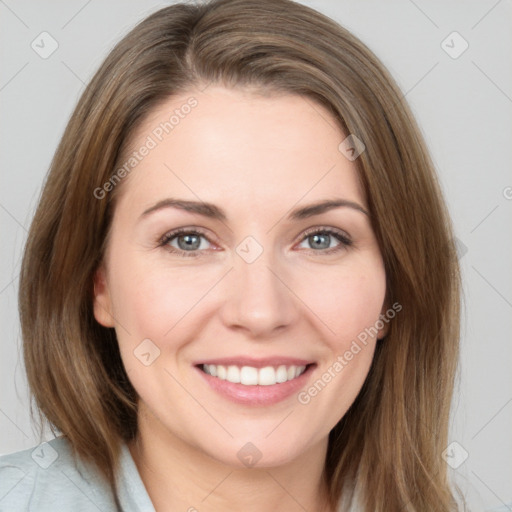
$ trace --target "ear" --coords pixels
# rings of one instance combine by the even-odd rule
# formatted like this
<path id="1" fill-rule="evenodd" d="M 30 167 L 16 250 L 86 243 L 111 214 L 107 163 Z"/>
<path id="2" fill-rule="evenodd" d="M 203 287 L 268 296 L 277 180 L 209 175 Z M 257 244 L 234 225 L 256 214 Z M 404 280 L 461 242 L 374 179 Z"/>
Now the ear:
<path id="1" fill-rule="evenodd" d="M 94 288 L 93 307 L 95 319 L 104 327 L 114 327 L 114 318 L 112 314 L 112 307 L 108 284 L 106 278 L 106 272 L 103 263 L 96 271 L 93 278 Z"/>
<path id="2" fill-rule="evenodd" d="M 378 326 L 381 327 L 378 332 L 377 338 L 378 340 L 382 340 L 387 334 L 389 330 L 389 326 L 390 320 L 387 315 L 386 313 L 389 309 L 385 303 L 384 305 L 379 316 Z"/>

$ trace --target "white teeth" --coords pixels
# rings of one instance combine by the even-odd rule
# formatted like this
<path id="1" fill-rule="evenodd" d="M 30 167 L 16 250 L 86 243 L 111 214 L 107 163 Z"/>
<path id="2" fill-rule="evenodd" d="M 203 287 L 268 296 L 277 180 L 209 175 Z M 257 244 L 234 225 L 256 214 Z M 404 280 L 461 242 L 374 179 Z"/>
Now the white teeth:
<path id="1" fill-rule="evenodd" d="M 229 366 L 227 369 L 226 380 L 233 383 L 240 383 L 241 379 L 241 373 L 238 367 L 236 366 Z"/>
<path id="2" fill-rule="evenodd" d="M 281 383 L 286 382 L 288 379 L 288 374 L 286 366 L 282 365 L 278 367 L 276 372 L 275 373 L 275 378 L 276 382 Z M 294 372 L 294 376 L 295 378 L 295 374 Z"/>
<path id="3" fill-rule="evenodd" d="M 217 376 L 219 379 L 226 380 L 226 369 L 224 366 L 220 365 L 216 365 L 217 371 Z"/>
<path id="4" fill-rule="evenodd" d="M 201 366 L 205 372 L 214 377 L 234 383 L 239 383 L 243 385 L 263 385 L 261 386 L 273 385 L 291 380 L 301 375 L 305 370 L 307 366 L 289 366 L 281 365 L 276 368 L 269 366 L 261 368 L 257 368 L 248 366 L 239 367 L 234 365 L 227 366 L 210 364 Z"/>
<path id="5" fill-rule="evenodd" d="M 253 367 L 245 366 L 240 369 L 240 383 L 244 385 L 258 385 L 258 369 Z"/>
<path id="6" fill-rule="evenodd" d="M 276 372 L 273 367 L 269 366 L 269 367 L 260 368 L 258 374 L 258 385 L 272 385 L 276 383 Z"/>

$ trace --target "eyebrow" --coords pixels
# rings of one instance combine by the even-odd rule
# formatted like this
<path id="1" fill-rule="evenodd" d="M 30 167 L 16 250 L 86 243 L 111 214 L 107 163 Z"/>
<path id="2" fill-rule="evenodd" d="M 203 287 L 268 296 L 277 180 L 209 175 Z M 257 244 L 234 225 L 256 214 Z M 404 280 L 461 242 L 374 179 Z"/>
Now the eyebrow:
<path id="1" fill-rule="evenodd" d="M 174 198 L 168 198 L 158 202 L 154 205 L 143 212 L 140 217 L 145 217 L 154 212 L 167 208 L 174 208 L 190 212 L 221 221 L 227 221 L 227 215 L 223 209 L 211 203 L 178 199 Z M 300 220 L 324 213 L 335 208 L 346 207 L 353 209 L 369 216 L 368 212 L 359 204 L 350 200 L 340 199 L 333 199 L 329 200 L 322 200 L 306 206 L 295 209 L 287 216 L 287 220 Z"/>

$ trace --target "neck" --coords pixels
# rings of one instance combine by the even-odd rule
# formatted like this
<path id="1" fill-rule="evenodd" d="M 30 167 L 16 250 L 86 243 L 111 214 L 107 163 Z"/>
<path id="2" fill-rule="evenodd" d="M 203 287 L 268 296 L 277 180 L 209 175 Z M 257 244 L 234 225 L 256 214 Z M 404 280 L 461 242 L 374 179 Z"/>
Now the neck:
<path id="1" fill-rule="evenodd" d="M 211 457 L 203 451 L 174 435 L 164 428 L 156 429 L 141 421 L 137 438 L 128 445 L 143 482 L 157 512 L 180 510 L 191 512 L 218 512 L 228 510 L 243 510 L 247 512 L 276 511 L 282 510 L 302 512 L 306 510 L 313 512 L 333 512 L 327 501 L 327 486 L 323 477 L 323 472 L 327 446 L 327 438 L 306 450 L 297 458 L 279 466 L 264 468 L 241 468 L 228 465 Z"/>

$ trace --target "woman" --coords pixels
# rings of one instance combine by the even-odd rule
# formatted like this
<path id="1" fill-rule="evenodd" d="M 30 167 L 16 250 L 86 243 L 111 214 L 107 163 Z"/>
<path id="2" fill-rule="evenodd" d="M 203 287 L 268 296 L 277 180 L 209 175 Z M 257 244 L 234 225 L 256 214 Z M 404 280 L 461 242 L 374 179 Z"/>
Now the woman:
<path id="1" fill-rule="evenodd" d="M 9 510 L 56 510 L 182 510 L 441 511 L 458 510 L 442 455 L 447 445 L 448 419 L 458 352 L 459 312 L 459 277 L 450 224 L 431 160 L 401 92 L 377 58 L 354 36 L 318 12 L 290 1 L 219 0 L 199 5 L 178 4 L 161 9 L 140 23 L 111 52 L 81 97 L 56 153 L 29 233 L 20 280 L 20 309 L 28 380 L 40 411 L 60 437 L 39 447 L 1 458 L 2 506 Z"/>

